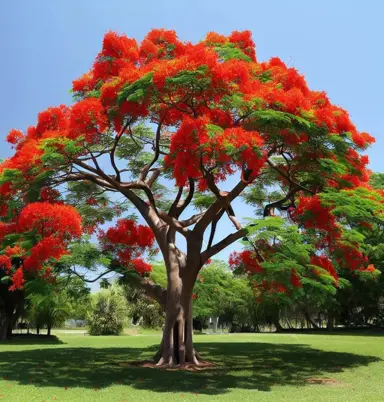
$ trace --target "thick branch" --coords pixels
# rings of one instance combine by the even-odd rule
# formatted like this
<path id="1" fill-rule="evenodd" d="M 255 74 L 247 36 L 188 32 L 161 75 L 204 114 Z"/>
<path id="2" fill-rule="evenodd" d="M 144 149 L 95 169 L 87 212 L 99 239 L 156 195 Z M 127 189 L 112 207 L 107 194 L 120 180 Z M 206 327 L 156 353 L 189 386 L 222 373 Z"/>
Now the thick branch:
<path id="1" fill-rule="evenodd" d="M 164 308 L 166 304 L 166 290 L 149 279 L 135 274 L 130 275 L 126 275 L 125 278 L 131 283 L 140 288 L 144 290 L 147 295 L 154 299 Z"/>
<path id="2" fill-rule="evenodd" d="M 293 201 L 292 197 L 294 196 L 296 192 L 300 190 L 298 187 L 291 189 L 283 199 L 267 204 L 264 208 L 263 216 L 266 217 L 266 216 L 270 216 L 271 210 L 274 208 L 283 209 L 287 209 L 291 204 L 292 206 Z M 283 204 L 288 201 L 292 201 L 288 207 L 283 207 Z"/>
<path id="3" fill-rule="evenodd" d="M 174 229 L 185 237 L 187 237 L 190 231 L 179 222 L 181 221 L 179 221 L 173 217 L 162 211 L 158 211 L 159 216 L 162 220 L 168 224 Z"/>
<path id="4" fill-rule="evenodd" d="M 204 215 L 204 212 L 201 213 L 197 214 L 196 214 L 189 218 L 184 220 L 178 222 L 184 227 L 187 227 L 197 223 Z"/>
<path id="5" fill-rule="evenodd" d="M 234 199 L 238 197 L 247 186 L 249 184 L 245 181 L 250 177 L 251 171 L 247 170 L 243 175 L 245 180 L 241 180 L 230 192 L 225 194 L 208 208 L 203 217 L 196 225 L 193 231 L 197 234 L 202 234 L 208 226 L 215 218 L 220 209 L 224 208 L 231 203 Z"/>
<path id="6" fill-rule="evenodd" d="M 221 251 L 233 243 L 246 235 L 247 233 L 246 229 L 241 229 L 236 232 L 229 235 L 222 240 L 203 252 L 201 255 L 201 264 L 203 265 L 207 260 Z"/>

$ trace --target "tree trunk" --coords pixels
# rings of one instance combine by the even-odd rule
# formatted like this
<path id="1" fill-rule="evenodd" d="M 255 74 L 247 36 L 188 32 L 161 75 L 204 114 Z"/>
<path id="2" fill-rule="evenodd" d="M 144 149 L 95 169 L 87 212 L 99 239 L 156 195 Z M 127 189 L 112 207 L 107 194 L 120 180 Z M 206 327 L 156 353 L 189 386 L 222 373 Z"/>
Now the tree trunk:
<path id="1" fill-rule="evenodd" d="M 280 323 L 280 312 L 278 308 L 277 309 L 276 307 L 272 313 L 272 322 L 275 327 L 275 331 L 278 332 L 282 332 L 284 329 Z"/>
<path id="2" fill-rule="evenodd" d="M 158 352 L 155 357 L 156 365 L 168 365 L 172 366 L 179 365 L 192 364 L 199 365 L 199 357 L 193 346 L 193 328 L 192 305 L 192 294 L 194 282 L 191 278 L 182 280 L 179 275 L 175 275 L 171 272 L 169 276 L 165 311 L 166 315 L 162 341 Z"/>
<path id="3" fill-rule="evenodd" d="M 305 310 L 304 314 L 307 321 L 314 329 L 319 329 L 319 327 L 311 317 L 309 313 L 306 311 Z"/>
<path id="4" fill-rule="evenodd" d="M 36 327 L 36 331 L 37 335 L 40 335 L 40 328 L 38 324 Z"/>
<path id="5" fill-rule="evenodd" d="M 12 339 L 13 325 L 13 320 L 11 316 L 9 319 L 8 317 L 7 334 L 6 336 L 7 340 L 11 340 Z"/>
<path id="6" fill-rule="evenodd" d="M 327 322 L 327 330 L 329 331 L 333 331 L 334 327 L 334 316 L 333 312 L 329 311 L 328 313 Z"/>
<path id="7" fill-rule="evenodd" d="M 8 319 L 5 315 L 3 318 L 0 318 L 0 342 L 3 341 L 5 341 L 7 339 L 8 323 Z"/>
<path id="8" fill-rule="evenodd" d="M 51 334 L 51 328 L 50 324 L 47 328 L 47 336 L 50 336 Z"/>

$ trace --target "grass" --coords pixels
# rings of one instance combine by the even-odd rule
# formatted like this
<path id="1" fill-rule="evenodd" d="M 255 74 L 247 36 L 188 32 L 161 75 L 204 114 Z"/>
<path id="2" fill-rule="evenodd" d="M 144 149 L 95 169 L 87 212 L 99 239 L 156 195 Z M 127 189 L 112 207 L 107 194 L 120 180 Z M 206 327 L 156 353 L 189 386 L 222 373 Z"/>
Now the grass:
<path id="1" fill-rule="evenodd" d="M 144 336 L 94 337 L 75 334 L 68 335 L 60 334 L 59 340 L 26 340 L 18 339 L 0 345 L 0 401 L 24 402 L 41 401 L 136 401 L 237 401 L 384 401 L 384 338 L 373 334 L 360 335 L 248 334 L 195 336 L 196 346 L 205 358 L 217 363 L 216 368 L 198 372 L 182 371 L 167 371 L 129 366 L 125 362 L 150 358 L 154 353 L 160 340 L 160 334 L 149 333 Z"/>

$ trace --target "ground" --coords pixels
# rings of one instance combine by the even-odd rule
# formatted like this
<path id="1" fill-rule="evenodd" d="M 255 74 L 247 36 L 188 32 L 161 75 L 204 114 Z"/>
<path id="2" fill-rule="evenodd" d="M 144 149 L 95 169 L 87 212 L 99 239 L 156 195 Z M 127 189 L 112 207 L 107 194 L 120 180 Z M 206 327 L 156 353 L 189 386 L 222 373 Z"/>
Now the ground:
<path id="1" fill-rule="evenodd" d="M 167 371 L 150 368 L 134 367 L 128 362 L 150 358 L 154 353 L 160 340 L 160 334 L 127 335 L 118 337 L 93 337 L 74 333 L 59 334 L 59 341 L 48 340 L 28 341 L 16 340 L 0 345 L 0 401 L 25 402 L 40 401 L 80 401 L 127 402 L 184 401 L 341 401 L 384 401 L 384 338 L 374 334 L 357 335 L 251 334 L 221 335 L 201 335 L 195 337 L 196 345 L 203 357 L 217 363 L 216 367 L 197 372 L 185 371 Z"/>

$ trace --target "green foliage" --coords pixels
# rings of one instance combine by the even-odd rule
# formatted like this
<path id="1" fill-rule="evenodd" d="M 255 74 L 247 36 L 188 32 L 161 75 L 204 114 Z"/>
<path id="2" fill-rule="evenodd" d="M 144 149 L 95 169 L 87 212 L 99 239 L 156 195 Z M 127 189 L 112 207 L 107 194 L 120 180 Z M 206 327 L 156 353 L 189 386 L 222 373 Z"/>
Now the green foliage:
<path id="1" fill-rule="evenodd" d="M 69 301 L 65 292 L 59 292 L 52 288 L 47 294 L 37 294 L 35 293 L 28 296 L 28 299 L 30 306 L 28 314 L 31 324 L 37 328 L 47 327 L 48 329 L 58 327 L 62 327 L 66 319 L 70 317 L 71 307 Z"/>
<path id="2" fill-rule="evenodd" d="M 208 88 L 211 82 L 210 78 L 206 76 L 207 70 L 207 66 L 201 66 L 193 71 L 185 70 L 178 72 L 175 76 L 166 78 L 166 85 L 170 88 L 185 89 L 189 91 L 193 90 L 198 91 L 202 91 Z"/>
<path id="3" fill-rule="evenodd" d="M 121 90 L 118 95 L 118 103 L 120 104 L 124 101 L 129 101 L 138 103 L 142 101 L 144 97 L 148 94 L 148 91 L 152 84 L 153 77 L 153 73 L 148 73 L 142 77 L 131 84 L 125 85 Z"/>
<path id="4" fill-rule="evenodd" d="M 249 62 L 251 61 L 251 58 L 245 54 L 238 48 L 234 47 L 234 45 L 232 44 L 227 44 L 220 46 L 216 46 L 214 49 L 219 56 L 219 58 L 223 60 L 223 61 L 227 61 L 235 59 L 236 60 L 243 60 Z"/>
<path id="5" fill-rule="evenodd" d="M 96 296 L 92 308 L 92 310 L 87 319 L 90 335 L 117 335 L 121 334 L 126 323 L 127 312 L 128 310 L 126 301 L 123 295 L 123 292 L 121 288 L 115 284 L 111 287 L 107 289 L 103 289 L 99 291 Z"/>
<path id="6" fill-rule="evenodd" d="M 251 127 L 258 129 L 262 129 L 266 127 L 270 130 L 272 128 L 290 128 L 296 130 L 293 134 L 297 132 L 307 132 L 318 129 L 310 121 L 302 117 L 298 116 L 285 112 L 274 110 L 257 110 L 252 113 L 250 117 L 250 122 L 246 123 Z"/>
<path id="7" fill-rule="evenodd" d="M 196 295 L 193 305 L 193 311 L 194 317 L 206 318 L 211 317 L 216 317 L 223 313 L 225 306 L 230 303 L 235 297 L 232 280 L 234 280 L 232 274 L 228 269 L 225 263 L 215 260 L 209 265 L 205 267 L 200 271 L 199 276 L 195 284 L 194 291 Z"/>
<path id="8" fill-rule="evenodd" d="M 373 188 L 378 189 L 384 189 L 384 173 L 373 173 L 370 179 L 370 183 Z"/>
<path id="9" fill-rule="evenodd" d="M 216 201 L 216 196 L 212 194 L 207 194 L 199 192 L 196 192 L 193 200 L 193 204 L 196 209 L 203 210 L 207 208 L 211 205 Z"/>

